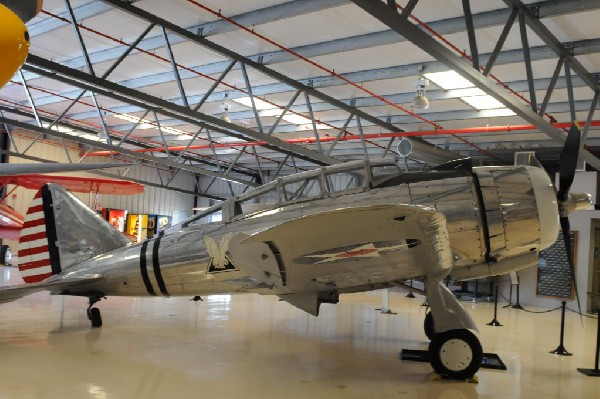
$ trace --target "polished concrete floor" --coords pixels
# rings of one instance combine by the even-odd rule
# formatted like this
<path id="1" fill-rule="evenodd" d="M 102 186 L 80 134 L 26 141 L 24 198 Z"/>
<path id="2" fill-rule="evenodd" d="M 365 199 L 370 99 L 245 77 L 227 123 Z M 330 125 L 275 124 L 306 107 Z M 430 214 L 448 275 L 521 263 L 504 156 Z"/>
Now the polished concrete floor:
<path id="1" fill-rule="evenodd" d="M 202 302 L 193 302 L 186 298 L 109 298 L 99 303 L 105 325 L 100 329 L 91 329 L 85 313 L 85 298 L 58 297 L 40 293 L 0 306 L 0 398 L 146 398 L 420 398 L 466 399 L 479 398 L 600 398 L 600 378 L 588 377 L 576 371 L 577 367 L 593 368 L 597 320 L 584 318 L 583 325 L 576 314 L 568 312 L 565 346 L 574 356 L 562 357 L 547 353 L 558 346 L 560 312 L 534 314 L 512 309 L 499 309 L 498 319 L 504 327 L 491 327 L 484 324 L 492 320 L 493 304 L 466 302 L 480 328 L 484 351 L 498 353 L 508 367 L 507 371 L 479 370 L 479 384 L 433 380 L 429 364 L 401 361 L 398 356 L 401 349 L 426 349 L 427 342 L 422 330 L 424 312 L 422 296 L 411 300 L 400 291 L 390 293 L 390 303 L 395 315 L 382 314 L 374 309 L 381 305 L 381 292 L 344 295 L 338 305 L 323 305 L 318 319 L 274 298 L 255 295 L 209 296 Z M 2 268 L 3 285 L 19 282 L 18 271 L 13 268 Z"/>

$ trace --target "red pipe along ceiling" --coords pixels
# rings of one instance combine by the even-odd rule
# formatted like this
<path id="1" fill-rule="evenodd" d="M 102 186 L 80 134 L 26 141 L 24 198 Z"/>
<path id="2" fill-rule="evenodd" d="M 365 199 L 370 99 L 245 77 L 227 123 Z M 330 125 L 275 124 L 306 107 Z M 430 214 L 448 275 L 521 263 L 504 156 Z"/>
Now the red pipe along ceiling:
<path id="1" fill-rule="evenodd" d="M 423 131 L 401 132 L 395 132 L 368 134 L 363 135 L 365 140 L 384 138 L 441 135 L 468 134 L 479 133 L 495 133 L 519 131 L 534 130 L 538 129 L 535 125 L 525 124 L 523 125 L 509 125 L 477 127 L 453 129 L 442 129 Z M 241 142 L 215 143 L 211 145 L 172 146 L 166 147 L 170 151 L 178 151 L 217 148 L 245 147 L 260 146 L 268 145 L 263 141 L 239 141 Z M 292 144 L 312 144 L 316 142 L 316 138 L 312 137 L 300 138 L 283 140 L 284 142 Z M 119 154 L 119 151 L 96 151 L 88 154 L 88 156 L 106 156 Z M 137 149 L 132 151 L 141 153 L 152 152 L 164 152 L 166 148 L 160 148 Z M 360 135 L 349 135 L 338 138 L 338 141 L 345 141 L 360 140 Z M 571 124 L 569 121 L 564 123 L 554 123 L 553 126 L 557 128 L 568 128 Z M 334 141 L 336 137 L 327 136 L 318 138 L 321 143 Z M 590 123 L 590 126 L 600 126 L 600 120 L 595 120 Z M 582 128 L 586 123 L 578 123 Z"/>

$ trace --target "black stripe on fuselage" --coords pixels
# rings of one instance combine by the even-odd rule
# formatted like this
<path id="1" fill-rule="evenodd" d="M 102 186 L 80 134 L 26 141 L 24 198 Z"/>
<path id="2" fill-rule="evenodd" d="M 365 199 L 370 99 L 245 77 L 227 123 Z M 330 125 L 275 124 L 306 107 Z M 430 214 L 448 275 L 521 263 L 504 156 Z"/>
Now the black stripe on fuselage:
<path id="1" fill-rule="evenodd" d="M 52 194 L 48 185 L 44 185 L 41 189 L 44 216 L 46 225 L 46 232 L 48 244 L 48 250 L 50 258 L 52 275 L 55 275 L 61 273 L 62 269 L 60 262 L 60 254 L 59 249 L 56 244 L 58 242 L 55 219 Z"/>
<path id="2" fill-rule="evenodd" d="M 170 296 L 166 288 L 164 280 L 160 269 L 159 258 L 159 247 L 162 236 L 159 236 L 154 242 L 152 257 L 153 268 L 157 283 L 161 292 L 165 296 Z"/>
<path id="3" fill-rule="evenodd" d="M 156 296 L 154 289 L 150 281 L 147 269 L 146 254 L 149 241 L 144 241 L 141 246 L 140 261 L 140 270 L 143 282 L 149 295 Z"/>

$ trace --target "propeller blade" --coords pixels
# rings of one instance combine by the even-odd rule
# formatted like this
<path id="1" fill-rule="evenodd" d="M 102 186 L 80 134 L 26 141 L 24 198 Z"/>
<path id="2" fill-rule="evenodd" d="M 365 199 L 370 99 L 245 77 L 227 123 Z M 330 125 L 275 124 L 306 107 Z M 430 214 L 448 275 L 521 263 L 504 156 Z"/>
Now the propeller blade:
<path id="1" fill-rule="evenodd" d="M 574 122 L 570 128 L 560 159 L 559 175 L 560 187 L 557 196 L 558 200 L 562 202 L 566 200 L 568 196 L 568 192 L 574 179 L 578 158 L 580 143 L 580 132 Z"/>
<path id="2" fill-rule="evenodd" d="M 571 277 L 573 285 L 575 291 L 575 295 L 577 299 L 578 311 L 580 315 L 582 314 L 581 307 L 576 280 L 575 269 L 571 244 L 570 227 L 569 217 L 565 216 L 560 218 L 560 222 L 563 236 L 564 243 L 569 265 Z"/>

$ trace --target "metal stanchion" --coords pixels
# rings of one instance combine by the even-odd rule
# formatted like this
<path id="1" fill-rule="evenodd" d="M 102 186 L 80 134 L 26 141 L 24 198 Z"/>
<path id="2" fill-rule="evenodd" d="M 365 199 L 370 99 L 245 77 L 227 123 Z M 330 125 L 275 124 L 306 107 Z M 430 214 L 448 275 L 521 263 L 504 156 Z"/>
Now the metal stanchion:
<path id="1" fill-rule="evenodd" d="M 559 345 L 555 350 L 550 352 L 551 353 L 563 356 L 572 356 L 572 353 L 569 353 L 565 348 L 563 343 L 564 339 L 564 335 L 565 315 L 566 301 L 562 301 L 561 318 L 560 344 Z"/>
<path id="2" fill-rule="evenodd" d="M 512 306 L 512 308 L 521 310 L 525 309 L 521 306 L 520 301 L 520 284 L 517 284 L 516 291 L 516 301 L 515 305 Z"/>
<path id="3" fill-rule="evenodd" d="M 406 297 L 411 298 L 415 298 L 415 296 L 412 290 L 410 290 L 406 296 Z M 413 279 L 410 279 L 410 286 L 412 289 L 413 285 Z"/>
<path id="4" fill-rule="evenodd" d="M 509 286 L 510 290 L 509 291 L 509 295 L 508 304 L 502 307 L 504 308 L 511 307 L 513 305 L 512 302 L 512 297 L 513 287 L 512 282 Z"/>
<path id="5" fill-rule="evenodd" d="M 600 359 L 600 310 L 598 313 L 597 340 L 596 344 L 595 363 L 595 368 L 593 369 L 577 368 L 578 371 L 589 376 L 600 377 L 599 361 Z M 590 293 L 593 300 L 600 300 L 600 294 L 594 294 Z"/>
<path id="6" fill-rule="evenodd" d="M 497 314 L 498 294 L 498 286 L 496 283 L 495 287 L 495 291 L 494 310 L 494 317 L 492 321 L 488 323 L 487 324 L 487 325 L 494 326 L 502 326 L 502 325 L 497 319 Z"/>
<path id="7" fill-rule="evenodd" d="M 376 309 L 377 310 L 384 314 L 397 314 L 390 309 L 389 300 L 389 291 L 388 289 L 384 289 L 383 291 L 382 289 L 382 305 L 381 307 Z"/>

